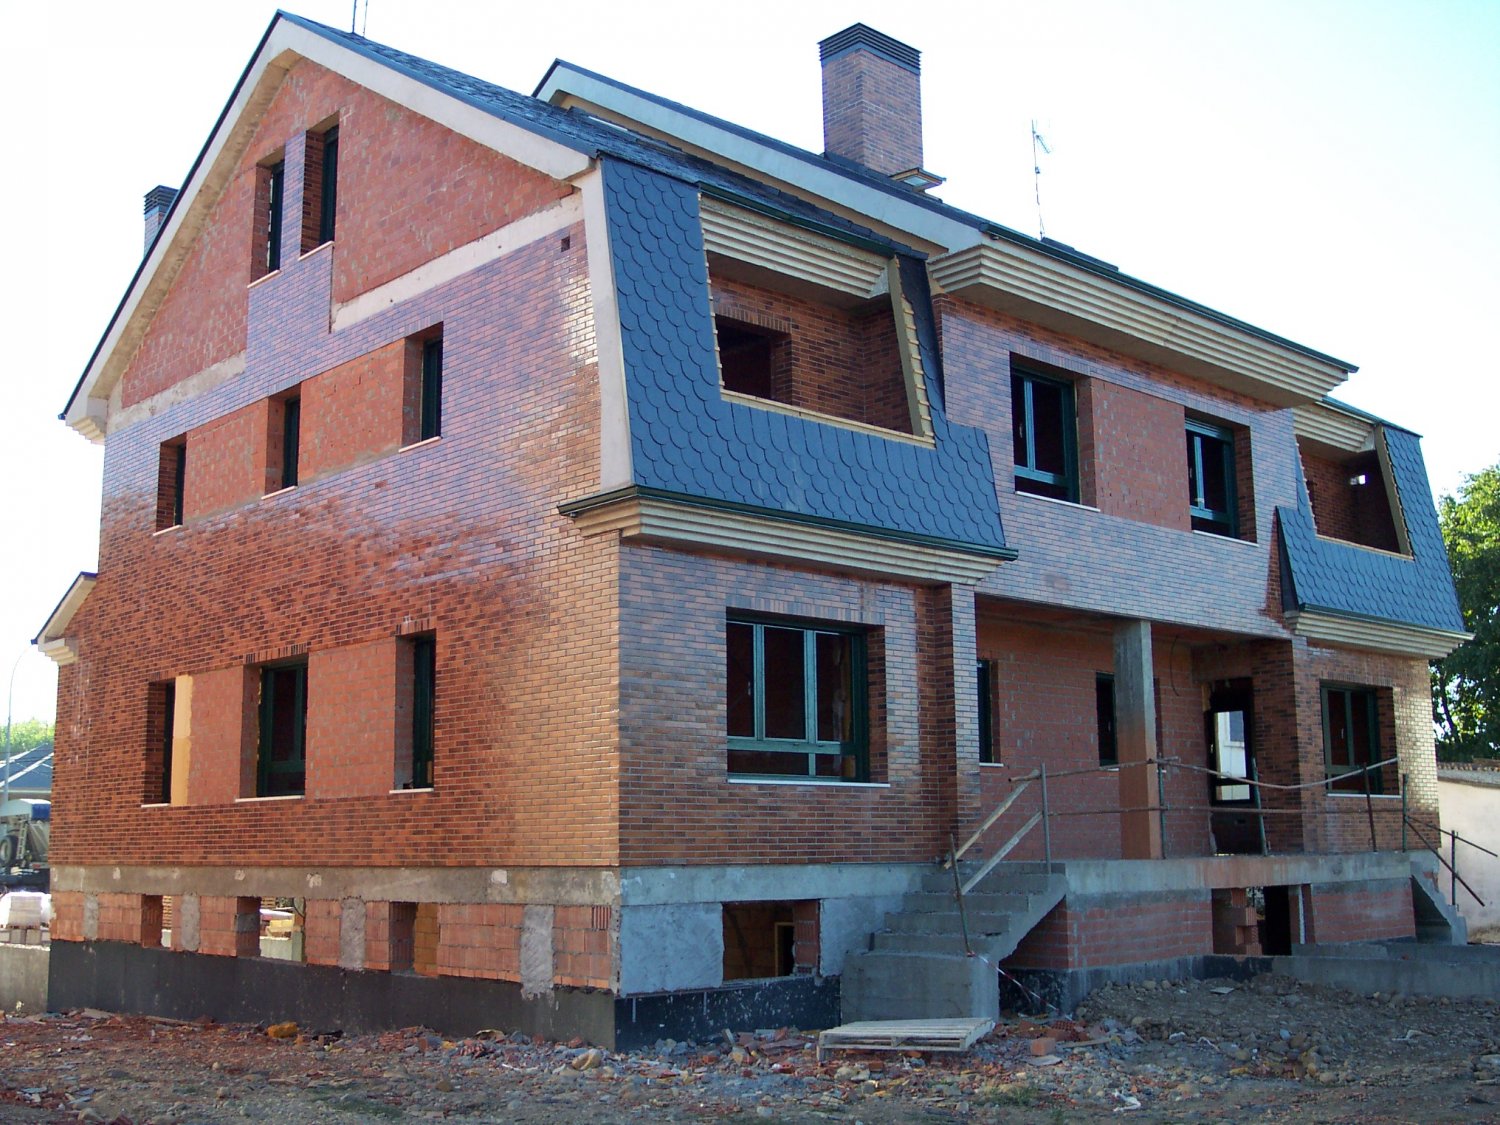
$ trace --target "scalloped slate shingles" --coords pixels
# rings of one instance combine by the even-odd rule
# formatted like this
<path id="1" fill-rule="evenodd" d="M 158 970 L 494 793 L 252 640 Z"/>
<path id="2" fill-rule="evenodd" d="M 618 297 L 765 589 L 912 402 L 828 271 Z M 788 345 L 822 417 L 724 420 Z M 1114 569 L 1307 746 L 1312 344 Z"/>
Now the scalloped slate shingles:
<path id="1" fill-rule="evenodd" d="M 725 401 L 719 389 L 707 272 L 697 194 L 692 186 L 631 164 L 610 160 L 604 163 L 606 209 L 620 314 L 635 482 L 641 486 L 713 501 L 726 501 L 776 512 L 943 540 L 998 553 L 1006 550 L 987 441 L 981 430 L 948 424 L 935 388 L 932 409 L 935 449 Z M 936 342 L 924 288 L 911 296 L 920 310 L 919 339 L 930 383 L 939 383 Z M 915 284 L 920 264 L 903 264 L 903 279 Z"/>
<path id="2" fill-rule="evenodd" d="M 1389 426 L 1384 433 L 1413 555 L 1407 559 L 1317 537 L 1309 502 L 1304 491 L 1296 508 L 1277 508 L 1290 578 L 1287 588 L 1288 608 L 1316 609 L 1343 615 L 1381 619 L 1449 631 L 1461 631 L 1464 627 L 1439 528 L 1417 435 Z"/>

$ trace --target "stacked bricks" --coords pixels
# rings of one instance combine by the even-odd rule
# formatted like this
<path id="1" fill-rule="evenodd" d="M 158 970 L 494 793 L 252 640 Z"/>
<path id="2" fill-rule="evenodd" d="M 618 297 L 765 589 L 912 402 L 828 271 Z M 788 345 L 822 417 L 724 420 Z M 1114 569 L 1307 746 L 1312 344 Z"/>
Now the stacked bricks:
<path id="1" fill-rule="evenodd" d="M 1217 889 L 1212 892 L 1212 949 L 1215 954 L 1261 956 L 1257 911 L 1249 904 L 1246 888 Z"/>
<path id="2" fill-rule="evenodd" d="M 52 918 L 50 928 L 50 940 L 55 941 L 86 941 L 84 930 L 84 905 L 85 895 L 80 892 L 68 892 L 58 891 L 51 894 Z"/>
<path id="3" fill-rule="evenodd" d="M 404 971 L 413 969 L 415 957 L 415 933 L 417 905 L 413 903 L 393 902 L 370 902 L 365 904 L 365 968 L 372 971 Z"/>
<path id="4" fill-rule="evenodd" d="M 515 981 L 520 979 L 520 948 L 525 907 L 518 904 L 441 904 L 437 911 L 439 937 L 435 957 L 436 970 L 441 975 Z"/>
<path id="5" fill-rule="evenodd" d="M 260 899 L 252 897 L 233 897 L 204 895 L 199 897 L 199 953 L 222 956 L 241 957 L 257 956 L 259 952 L 260 917 Z"/>
<path id="6" fill-rule="evenodd" d="M 793 903 L 793 912 L 795 931 L 794 951 L 795 971 L 800 975 L 814 974 L 818 971 L 821 961 L 820 904 L 815 900 L 804 900 Z"/>
<path id="7" fill-rule="evenodd" d="M 340 963 L 341 933 L 343 913 L 343 903 L 339 900 L 307 899 L 304 926 L 304 957 L 307 963 L 333 966 Z"/>
<path id="8" fill-rule="evenodd" d="M 1093 897 L 1075 901 L 1071 898 L 1053 909 L 1021 942 L 1005 967 L 1033 969 L 1076 969 L 1147 962 L 1199 956 L 1213 951 L 1213 913 L 1208 889 L 1202 891 Z"/>

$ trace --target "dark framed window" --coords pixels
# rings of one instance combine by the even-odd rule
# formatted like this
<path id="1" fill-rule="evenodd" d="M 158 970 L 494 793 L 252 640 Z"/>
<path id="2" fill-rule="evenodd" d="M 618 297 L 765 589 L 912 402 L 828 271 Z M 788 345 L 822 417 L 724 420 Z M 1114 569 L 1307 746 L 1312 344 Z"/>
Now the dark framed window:
<path id="1" fill-rule="evenodd" d="M 784 332 L 720 315 L 715 317 L 716 338 L 723 386 L 728 391 L 768 399 L 777 399 L 777 359 L 784 354 L 791 338 Z"/>
<path id="2" fill-rule="evenodd" d="M 300 397 L 290 397 L 281 401 L 282 426 L 280 488 L 289 488 L 298 485 L 298 477 L 300 450 Z"/>
<path id="3" fill-rule="evenodd" d="M 337 181 L 339 142 L 339 129 L 335 126 L 326 131 L 322 136 L 321 173 L 319 221 L 317 235 L 318 244 L 334 240 L 337 197 Z"/>
<path id="4" fill-rule="evenodd" d="M 441 436 L 442 393 L 443 385 L 443 340 L 440 336 L 424 341 L 422 349 L 421 393 L 419 441 Z"/>
<path id="5" fill-rule="evenodd" d="M 1099 765 L 1118 766 L 1118 753 L 1116 729 L 1115 686 L 1113 675 L 1098 673 L 1095 679 L 1096 722 Z"/>
<path id="6" fill-rule="evenodd" d="M 144 802 L 170 804 L 172 800 L 172 775 L 176 688 L 175 679 L 148 683 L 147 700 L 147 763 Z"/>
<path id="7" fill-rule="evenodd" d="M 424 788 L 433 786 L 436 676 L 436 641 L 432 635 L 413 637 L 412 644 L 413 667 L 412 752 L 411 788 Z"/>
<path id="8" fill-rule="evenodd" d="M 180 525 L 184 522 L 184 504 L 187 454 L 185 437 L 161 444 L 159 455 L 158 486 L 155 525 L 157 530 Z"/>
<path id="9" fill-rule="evenodd" d="M 1015 487 L 1017 491 L 1076 502 L 1078 498 L 1076 417 L 1074 387 L 1070 384 L 1019 369 L 1012 374 L 1012 422 L 1014 443 Z"/>
<path id="10" fill-rule="evenodd" d="M 305 747 L 307 700 L 307 666 L 305 662 L 267 666 L 261 669 L 257 787 L 257 797 L 299 795 L 305 791 L 306 774 Z"/>
<path id="11" fill-rule="evenodd" d="M 836 627 L 730 617 L 726 629 L 726 662 L 728 769 L 730 773 L 814 778 L 832 781 L 864 781 L 868 779 L 868 731 L 865 638 L 861 631 Z"/>
<path id="12" fill-rule="evenodd" d="M 1334 779 L 1330 787 L 1335 791 L 1364 793 L 1367 777 L 1370 793 L 1383 793 L 1381 771 L 1363 769 L 1380 760 L 1377 694 L 1375 690 L 1360 687 L 1324 685 L 1322 689 L 1322 706 L 1327 776 Z"/>
<path id="13" fill-rule="evenodd" d="M 994 680 L 994 661 L 981 659 L 976 664 L 977 719 L 978 725 L 979 761 L 985 764 L 994 764 L 996 760 L 994 755 L 993 704 Z"/>
<path id="14" fill-rule="evenodd" d="M 284 161 L 279 161 L 269 167 L 268 184 L 268 217 L 263 259 L 265 272 L 269 273 L 281 269 L 281 244 L 284 221 L 284 191 L 285 169 Z"/>
<path id="15" fill-rule="evenodd" d="M 1191 525 L 1193 529 L 1229 536 L 1237 536 L 1234 439 L 1230 430 L 1203 422 L 1188 419 L 1186 427 L 1186 444 Z"/>

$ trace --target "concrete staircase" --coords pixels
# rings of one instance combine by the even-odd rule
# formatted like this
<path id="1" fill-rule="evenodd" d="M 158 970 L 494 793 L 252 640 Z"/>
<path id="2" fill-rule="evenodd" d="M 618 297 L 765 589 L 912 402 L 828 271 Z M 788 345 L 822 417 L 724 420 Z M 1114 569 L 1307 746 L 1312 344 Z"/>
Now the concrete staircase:
<path id="1" fill-rule="evenodd" d="M 962 919 L 956 902 L 952 872 L 937 868 L 923 877 L 921 889 L 906 895 L 900 911 L 886 915 L 884 928 L 871 936 L 870 949 L 846 958 L 841 987 L 843 1020 L 847 1021 L 976 1017 L 999 1018 L 998 962 L 1011 954 L 1029 931 L 1065 896 L 1066 879 L 1040 863 L 1002 863 L 965 897 Z M 960 864 L 960 877 L 966 879 L 979 865 Z M 969 956 L 965 952 L 964 921 L 967 925 Z"/>
<path id="2" fill-rule="evenodd" d="M 1467 941 L 1467 922 L 1443 894 L 1440 880 L 1444 877 L 1438 861 L 1432 852 L 1412 852 L 1413 873 L 1411 881 L 1417 940 L 1422 942 L 1463 946 Z"/>

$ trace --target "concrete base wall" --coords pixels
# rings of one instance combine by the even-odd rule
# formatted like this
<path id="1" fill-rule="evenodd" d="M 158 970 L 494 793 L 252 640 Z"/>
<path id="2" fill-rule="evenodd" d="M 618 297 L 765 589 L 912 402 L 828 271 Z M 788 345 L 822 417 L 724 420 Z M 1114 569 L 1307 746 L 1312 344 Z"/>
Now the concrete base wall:
<path id="1" fill-rule="evenodd" d="M 19 1004 L 23 1012 L 34 1013 L 48 1010 L 49 947 L 0 944 L 0 1007 L 6 1012 L 14 1012 Z"/>

